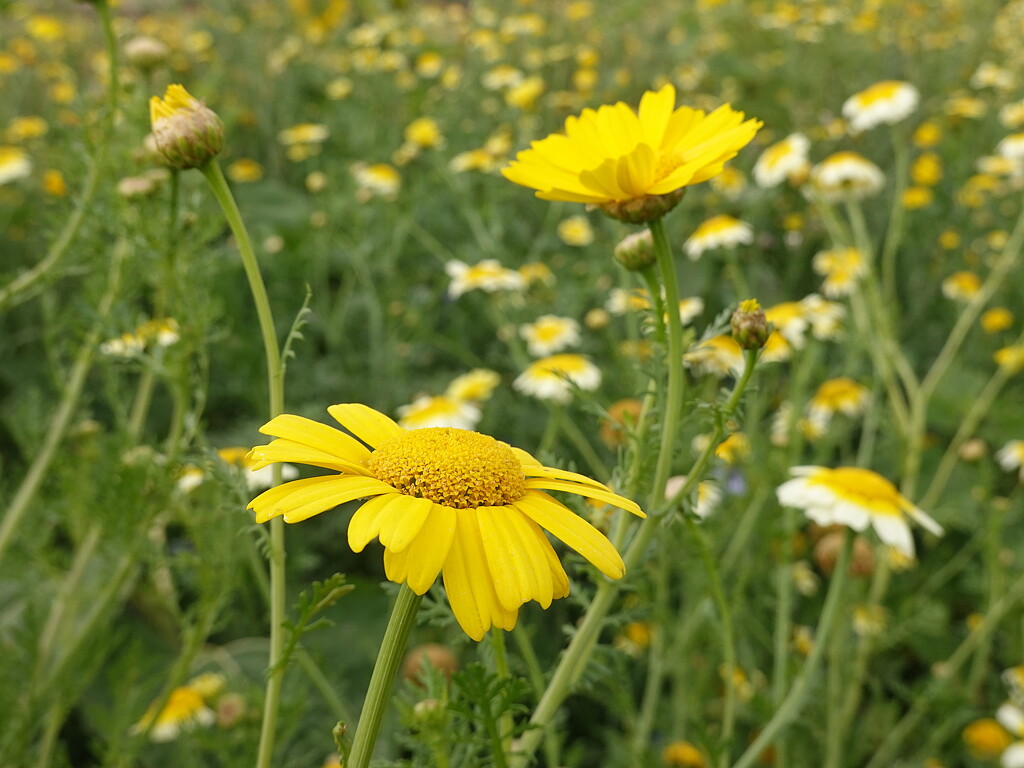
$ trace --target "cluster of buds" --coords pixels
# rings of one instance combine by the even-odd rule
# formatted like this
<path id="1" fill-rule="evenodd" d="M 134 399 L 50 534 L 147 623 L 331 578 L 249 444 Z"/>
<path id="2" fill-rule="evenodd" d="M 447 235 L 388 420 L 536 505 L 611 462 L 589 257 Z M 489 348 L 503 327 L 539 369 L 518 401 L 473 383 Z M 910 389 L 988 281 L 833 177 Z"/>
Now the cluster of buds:
<path id="1" fill-rule="evenodd" d="M 221 119 L 200 100 L 193 97 L 180 85 L 169 85 L 163 98 L 152 97 L 150 101 L 151 128 L 157 148 L 171 167 L 182 170 L 204 166 L 220 153 L 224 144 L 224 127 Z"/>

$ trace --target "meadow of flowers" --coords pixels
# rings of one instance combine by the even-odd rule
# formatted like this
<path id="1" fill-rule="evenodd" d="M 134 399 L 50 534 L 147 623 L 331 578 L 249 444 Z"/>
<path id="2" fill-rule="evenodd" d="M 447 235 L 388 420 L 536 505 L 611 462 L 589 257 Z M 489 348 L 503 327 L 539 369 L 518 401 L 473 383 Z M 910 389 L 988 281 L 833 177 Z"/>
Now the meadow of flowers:
<path id="1" fill-rule="evenodd" d="M 585 0 L 256 0 L 247 3 L 120 0 L 11 0 L 0 7 L 0 693 L 0 766 L 607 768 L 937 768 L 1024 767 L 1024 75 L 1023 0 L 696 0 L 692 3 Z"/>

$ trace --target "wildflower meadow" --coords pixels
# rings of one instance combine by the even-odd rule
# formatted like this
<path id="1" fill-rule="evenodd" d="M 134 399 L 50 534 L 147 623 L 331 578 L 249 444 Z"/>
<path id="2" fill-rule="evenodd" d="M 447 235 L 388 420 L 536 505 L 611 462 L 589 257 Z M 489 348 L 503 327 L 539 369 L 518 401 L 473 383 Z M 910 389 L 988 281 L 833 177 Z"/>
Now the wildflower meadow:
<path id="1" fill-rule="evenodd" d="M 1024 768 L 1024 0 L 700 0 L 656 3 L 596 0 L 5 0 L 0 14 L 0 768 Z"/>

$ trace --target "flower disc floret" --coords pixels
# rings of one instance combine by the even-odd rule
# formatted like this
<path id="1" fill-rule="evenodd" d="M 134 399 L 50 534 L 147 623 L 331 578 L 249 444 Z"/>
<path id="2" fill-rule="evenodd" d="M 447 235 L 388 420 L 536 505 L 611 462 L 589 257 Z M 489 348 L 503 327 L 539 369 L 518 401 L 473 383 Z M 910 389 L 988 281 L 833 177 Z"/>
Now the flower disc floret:
<path id="1" fill-rule="evenodd" d="M 380 445 L 365 463 L 376 478 L 392 486 L 401 493 L 459 509 L 505 505 L 519 500 L 525 492 L 525 478 L 519 461 L 508 445 L 484 434 L 453 428 L 426 428 L 409 431 Z"/>

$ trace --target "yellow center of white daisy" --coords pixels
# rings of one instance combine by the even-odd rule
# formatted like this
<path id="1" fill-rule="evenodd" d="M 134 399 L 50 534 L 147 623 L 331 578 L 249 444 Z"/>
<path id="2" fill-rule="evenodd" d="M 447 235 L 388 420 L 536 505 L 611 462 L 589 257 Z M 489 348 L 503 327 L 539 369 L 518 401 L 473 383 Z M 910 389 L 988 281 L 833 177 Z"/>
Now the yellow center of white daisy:
<path id="1" fill-rule="evenodd" d="M 424 428 L 407 432 L 380 444 L 365 463 L 377 479 L 389 484 L 402 494 L 428 499 L 438 504 L 455 508 L 474 508 L 484 506 L 500 506 L 517 501 L 525 494 L 525 478 L 521 463 L 508 445 L 491 437 L 470 431 L 452 428 Z"/>
<path id="2" fill-rule="evenodd" d="M 838 496 L 848 500 L 865 504 L 872 507 L 877 511 L 880 506 L 895 513 L 905 505 L 898 489 L 890 482 L 873 471 L 851 467 L 842 467 L 817 473 L 808 477 L 808 483 L 824 485 Z"/>

